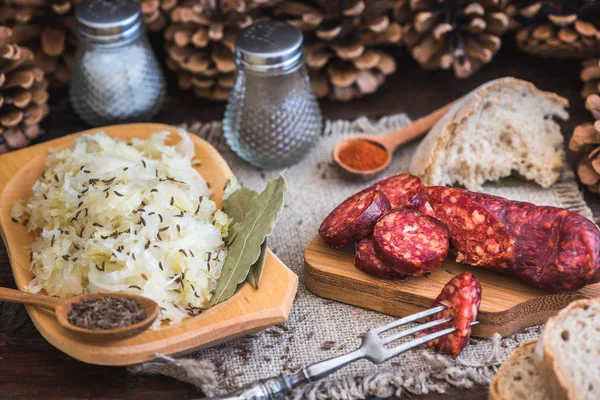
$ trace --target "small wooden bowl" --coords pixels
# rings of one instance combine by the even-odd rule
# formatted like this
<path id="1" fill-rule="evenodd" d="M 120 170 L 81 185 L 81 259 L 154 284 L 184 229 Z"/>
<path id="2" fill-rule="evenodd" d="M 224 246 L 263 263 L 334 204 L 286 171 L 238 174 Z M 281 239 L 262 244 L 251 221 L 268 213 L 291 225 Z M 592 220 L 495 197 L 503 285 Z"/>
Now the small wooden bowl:
<path id="1" fill-rule="evenodd" d="M 378 140 L 377 136 L 367 136 L 363 135 L 344 139 L 337 143 L 333 151 L 333 160 L 342 170 L 346 172 L 346 176 L 359 180 L 368 180 L 379 174 L 389 166 L 392 160 L 394 149 L 389 148 Z M 359 142 L 362 141 L 372 143 L 380 147 L 386 151 L 386 161 L 378 167 L 370 170 L 361 170 L 355 169 L 345 164 L 340 158 L 340 153 L 349 145 L 354 142 Z"/>

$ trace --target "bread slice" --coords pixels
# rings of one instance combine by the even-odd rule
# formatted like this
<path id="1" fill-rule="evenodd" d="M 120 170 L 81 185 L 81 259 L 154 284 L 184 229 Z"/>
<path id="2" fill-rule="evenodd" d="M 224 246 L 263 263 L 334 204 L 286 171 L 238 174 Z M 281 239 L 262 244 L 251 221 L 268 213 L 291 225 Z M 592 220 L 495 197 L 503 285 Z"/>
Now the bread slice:
<path id="1" fill-rule="evenodd" d="M 470 190 L 479 191 L 483 182 L 496 180 L 511 175 L 513 170 L 529 180 L 534 180 L 543 187 L 549 187 L 558 179 L 563 159 L 563 137 L 559 126 L 552 118 L 557 117 L 566 121 L 569 116 L 565 109 L 568 105 L 568 100 L 553 93 L 540 91 L 531 83 L 513 78 L 507 77 L 486 83 L 465 96 L 436 124 L 420 144 L 411 161 L 410 172 L 420 177 L 426 185 L 461 185 Z"/>
<path id="2" fill-rule="evenodd" d="M 600 400 L 600 298 L 579 300 L 570 304 L 556 315 L 548 320 L 536 347 L 534 361 L 552 399 L 587 400 Z"/>
<path id="3" fill-rule="evenodd" d="M 545 390 L 543 382 L 535 367 L 534 355 L 536 340 L 522 345 L 516 349 L 506 361 L 501 366 L 495 378 L 491 383 L 489 396 L 490 400 L 548 400 L 549 398 Z"/>

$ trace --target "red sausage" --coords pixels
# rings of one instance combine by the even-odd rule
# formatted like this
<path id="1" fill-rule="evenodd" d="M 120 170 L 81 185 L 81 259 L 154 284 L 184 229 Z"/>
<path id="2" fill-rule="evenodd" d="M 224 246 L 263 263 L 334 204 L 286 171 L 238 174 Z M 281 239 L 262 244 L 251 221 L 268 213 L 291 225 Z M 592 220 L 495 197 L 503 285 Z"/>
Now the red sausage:
<path id="1" fill-rule="evenodd" d="M 470 324 L 477 319 L 478 312 L 481 301 L 482 290 L 479 282 L 476 277 L 469 272 L 465 272 L 452 278 L 444 287 L 441 292 L 432 304 L 432 307 L 443 305 L 448 308 L 426 319 L 429 321 L 452 317 L 451 321 L 422 332 L 421 336 L 448 328 L 455 327 L 458 331 L 442 337 L 430 342 L 429 345 L 441 354 L 450 355 L 454 360 L 468 343 L 471 333 L 471 328 Z"/>
<path id="2" fill-rule="evenodd" d="M 371 234 L 375 223 L 385 214 L 391 210 L 390 204 L 386 197 L 379 190 L 368 188 L 351 196 L 333 210 L 325 219 L 322 223 L 319 229 L 319 234 L 328 245 L 335 248 L 343 247 L 353 243 Z"/>
<path id="3" fill-rule="evenodd" d="M 372 187 L 382 192 L 388 199 L 392 208 L 405 208 L 418 209 L 424 206 L 426 202 L 425 190 L 424 186 L 419 178 L 413 175 L 404 173 L 377 181 Z"/>
<path id="4" fill-rule="evenodd" d="M 501 220 L 469 196 L 469 192 L 464 190 L 437 186 L 426 188 L 427 197 L 435 212 L 436 218 L 446 225 L 450 234 L 450 239 L 458 254 L 456 261 L 487 268 L 505 269 L 512 266 L 514 241 Z"/>
<path id="5" fill-rule="evenodd" d="M 427 188 L 427 193 L 439 219 L 448 226 L 452 243 L 457 248 L 459 255 L 458 261 L 491 269 L 511 275 L 536 288 L 556 292 L 577 290 L 587 285 L 600 281 L 600 231 L 596 225 L 576 212 L 554 207 L 540 206 L 530 203 L 513 201 L 497 196 L 470 192 L 458 189 L 438 188 Z M 472 234 L 458 216 L 471 214 L 474 210 L 486 216 L 484 226 L 493 227 L 490 236 L 483 237 L 481 228 Z M 484 248 L 483 244 L 491 242 L 503 243 L 503 250 L 498 257 L 480 257 L 476 250 L 476 246 Z M 448 202 L 448 192 L 461 200 L 454 203 Z"/>
<path id="6" fill-rule="evenodd" d="M 407 277 L 407 275 L 398 273 L 389 267 L 389 264 L 381 260 L 375 249 L 373 239 L 371 236 L 358 241 L 356 245 L 354 263 L 357 269 L 374 276 L 385 279 L 403 279 Z"/>
<path id="7" fill-rule="evenodd" d="M 504 218 L 508 230 L 515 239 L 515 263 L 513 275 L 532 286 L 549 291 L 573 291 L 600 280 L 600 232 L 595 224 L 576 212 L 548 206 L 536 206 L 529 203 L 511 202 Z"/>
<path id="8" fill-rule="evenodd" d="M 432 207 L 427 201 L 424 186 L 419 178 L 413 175 L 404 173 L 377 181 L 372 187 L 381 191 L 389 200 L 392 209 L 401 208 L 416 209 L 428 215 L 435 217 Z"/>
<path id="9" fill-rule="evenodd" d="M 415 210 L 400 209 L 391 212 L 380 219 L 375 226 L 373 235 L 376 248 L 381 258 L 390 263 L 390 267 L 400 273 L 417 276 L 430 271 L 441 265 L 447 255 L 449 247 L 448 232 L 445 226 L 438 220 Z"/>
<path id="10" fill-rule="evenodd" d="M 536 269 L 525 269 L 522 274 L 522 278 L 534 283 L 540 288 L 553 291 L 572 291 L 593 283 L 600 282 L 600 233 L 597 226 L 589 220 L 574 212 L 568 211 L 562 220 L 560 227 L 559 238 L 553 248 L 555 252 L 552 256 L 546 258 L 546 262 Z M 536 274 L 532 276 L 527 273 Z"/>

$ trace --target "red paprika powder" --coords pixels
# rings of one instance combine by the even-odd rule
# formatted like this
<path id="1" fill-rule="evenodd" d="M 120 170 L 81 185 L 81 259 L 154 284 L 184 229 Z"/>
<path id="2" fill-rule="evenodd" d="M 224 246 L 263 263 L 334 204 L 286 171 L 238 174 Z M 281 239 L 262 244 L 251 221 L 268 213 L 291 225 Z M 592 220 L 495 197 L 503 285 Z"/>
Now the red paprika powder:
<path id="1" fill-rule="evenodd" d="M 387 161 L 387 153 L 385 149 L 374 143 L 362 140 L 356 140 L 351 142 L 340 151 L 339 156 L 340 161 L 345 165 L 353 169 L 367 171 L 380 167 Z"/>

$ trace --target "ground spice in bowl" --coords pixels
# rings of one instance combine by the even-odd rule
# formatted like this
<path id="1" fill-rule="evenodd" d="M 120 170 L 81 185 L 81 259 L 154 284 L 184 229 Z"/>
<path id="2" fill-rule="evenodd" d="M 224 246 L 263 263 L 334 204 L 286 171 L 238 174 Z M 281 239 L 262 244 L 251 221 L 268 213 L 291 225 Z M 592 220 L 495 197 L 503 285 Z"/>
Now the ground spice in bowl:
<path id="1" fill-rule="evenodd" d="M 346 166 L 356 170 L 366 171 L 375 169 L 383 165 L 387 159 L 387 153 L 385 149 L 374 143 L 364 140 L 353 140 L 341 150 L 339 154 L 339 160 Z"/>
<path id="2" fill-rule="evenodd" d="M 146 315 L 143 309 L 135 299 L 124 298 L 108 296 L 97 298 L 86 299 L 72 305 L 72 309 L 68 315 L 68 320 L 70 324 L 77 327 L 90 330 L 105 330 L 121 328 L 133 325 L 144 320 Z"/>

